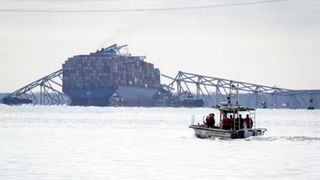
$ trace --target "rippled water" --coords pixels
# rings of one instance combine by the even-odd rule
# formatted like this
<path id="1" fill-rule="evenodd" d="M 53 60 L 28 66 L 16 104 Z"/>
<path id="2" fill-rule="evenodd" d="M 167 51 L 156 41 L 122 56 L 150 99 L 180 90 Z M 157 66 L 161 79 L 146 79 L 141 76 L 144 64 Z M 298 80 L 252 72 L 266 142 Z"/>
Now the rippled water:
<path id="1" fill-rule="evenodd" d="M 20 106 L 12 107 L 0 105 L 0 179 L 114 179 L 253 179 L 320 179 L 320 111 L 294 110 L 257 110 L 257 127 L 264 127 L 268 129 L 264 137 L 255 137 L 243 140 L 217 140 L 196 139 L 193 130 L 188 128 L 192 114 L 199 120 L 212 109 L 203 108 L 114 108 L 49 106 Z"/>

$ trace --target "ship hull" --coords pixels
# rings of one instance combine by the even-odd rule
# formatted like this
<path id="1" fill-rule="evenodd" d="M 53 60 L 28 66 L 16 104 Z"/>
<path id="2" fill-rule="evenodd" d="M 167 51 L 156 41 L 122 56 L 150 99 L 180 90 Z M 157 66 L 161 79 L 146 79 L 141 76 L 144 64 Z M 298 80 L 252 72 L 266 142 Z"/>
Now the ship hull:
<path id="1" fill-rule="evenodd" d="M 149 88 L 144 87 L 124 86 L 118 86 L 116 91 L 118 95 L 124 99 L 123 104 L 125 106 L 154 106 L 155 101 L 154 96 L 159 90 L 159 88 L 153 88 L 147 87 Z"/>
<path id="2" fill-rule="evenodd" d="M 97 90 L 90 89 L 84 90 L 85 89 L 69 90 L 64 90 L 64 93 L 68 95 L 69 96 L 71 100 L 70 105 L 75 106 L 107 106 L 109 105 L 109 101 L 108 101 L 110 97 L 115 91 L 116 90 L 112 87 L 108 87 L 110 88 L 106 88 Z"/>
<path id="3" fill-rule="evenodd" d="M 111 96 L 115 94 L 122 100 L 115 105 L 123 106 L 154 106 L 154 96 L 159 90 L 159 88 L 144 87 L 130 86 L 118 86 L 116 87 L 112 87 L 106 88 L 99 90 L 71 90 L 63 92 L 70 96 L 71 101 L 71 105 L 76 106 L 107 106 L 114 105 L 110 100 Z"/>

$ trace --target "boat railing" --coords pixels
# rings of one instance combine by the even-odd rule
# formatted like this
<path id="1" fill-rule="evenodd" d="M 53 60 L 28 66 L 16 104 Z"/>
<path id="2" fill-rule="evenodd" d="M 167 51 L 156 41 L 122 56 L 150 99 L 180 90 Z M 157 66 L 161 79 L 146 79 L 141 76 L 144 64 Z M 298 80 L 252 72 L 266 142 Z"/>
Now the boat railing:
<path id="1" fill-rule="evenodd" d="M 266 128 L 265 128 L 258 128 L 254 130 L 260 131 L 263 136 L 264 134 L 267 130 Z"/>
<path id="2" fill-rule="evenodd" d="M 195 125 L 196 119 L 195 115 L 192 115 L 191 118 L 191 125 Z M 202 116 L 202 122 L 198 122 L 198 124 L 201 123 L 205 122 L 207 116 Z M 198 119 L 197 122 L 199 120 L 199 116 L 197 119 Z"/>
<path id="3" fill-rule="evenodd" d="M 253 122 L 253 127 L 256 127 L 256 112 L 254 111 L 249 111 L 249 115 Z"/>
<path id="4" fill-rule="evenodd" d="M 260 135 L 264 135 L 264 133 L 268 130 L 265 128 L 255 128 L 251 129 L 240 129 L 233 132 L 235 134 L 236 134 L 242 131 L 247 131 L 255 133 L 259 133 Z"/>

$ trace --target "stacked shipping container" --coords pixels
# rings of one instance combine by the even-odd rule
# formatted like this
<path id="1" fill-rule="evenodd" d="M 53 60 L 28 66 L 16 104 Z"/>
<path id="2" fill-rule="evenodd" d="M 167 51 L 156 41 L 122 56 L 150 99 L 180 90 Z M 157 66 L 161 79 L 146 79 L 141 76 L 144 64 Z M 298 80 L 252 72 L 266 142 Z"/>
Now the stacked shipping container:
<path id="1" fill-rule="evenodd" d="M 69 58 L 63 65 L 63 91 L 68 92 L 69 96 L 72 96 L 72 91 L 87 91 L 94 92 L 91 90 L 101 90 L 113 88 L 119 86 L 125 86 L 147 88 L 160 88 L 160 73 L 159 69 L 155 68 L 153 64 L 144 61 L 146 57 L 144 56 L 140 56 L 122 55 L 118 53 L 117 49 L 109 48 L 114 46 L 109 47 L 88 55 L 80 55 Z"/>
<path id="2" fill-rule="evenodd" d="M 145 57 L 139 56 L 112 56 L 110 57 L 96 56 L 94 54 L 86 56 L 75 56 L 67 60 L 63 66 L 63 89 L 101 89 L 119 85 L 135 86 L 154 87 L 160 87 L 160 73 L 159 69 L 155 68 L 153 64 L 144 61 Z"/>

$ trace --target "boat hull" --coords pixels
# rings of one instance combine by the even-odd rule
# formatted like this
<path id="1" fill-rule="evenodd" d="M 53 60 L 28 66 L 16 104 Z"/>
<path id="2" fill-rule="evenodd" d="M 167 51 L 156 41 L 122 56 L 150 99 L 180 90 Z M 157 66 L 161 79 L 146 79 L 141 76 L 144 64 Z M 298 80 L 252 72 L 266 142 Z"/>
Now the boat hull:
<path id="1" fill-rule="evenodd" d="M 257 129 L 241 129 L 236 131 L 219 129 L 220 128 L 209 128 L 199 125 L 192 125 L 188 127 L 194 129 L 195 133 L 195 136 L 199 138 L 206 139 L 210 138 L 213 139 L 217 138 L 226 139 L 232 139 L 247 138 L 251 136 L 262 136 L 266 130 L 266 129 L 261 128 Z"/>

